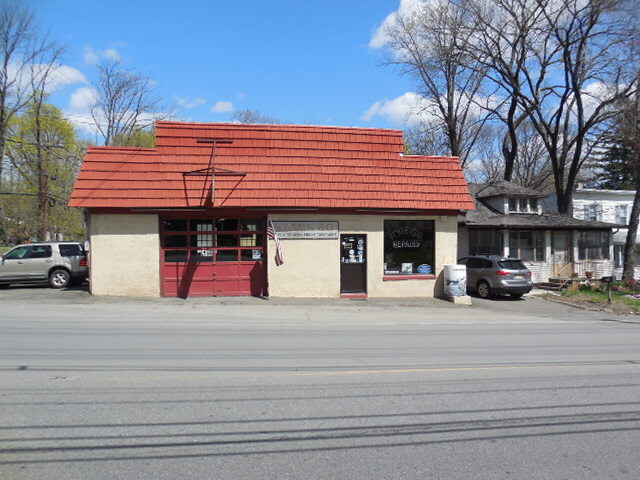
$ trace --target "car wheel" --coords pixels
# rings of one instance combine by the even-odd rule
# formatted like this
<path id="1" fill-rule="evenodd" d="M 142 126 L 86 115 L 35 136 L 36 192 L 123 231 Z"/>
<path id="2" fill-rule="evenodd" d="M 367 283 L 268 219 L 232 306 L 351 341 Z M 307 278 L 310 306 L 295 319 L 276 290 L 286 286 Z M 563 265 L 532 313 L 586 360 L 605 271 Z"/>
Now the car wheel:
<path id="1" fill-rule="evenodd" d="M 510 296 L 515 299 L 519 299 L 525 294 L 521 293 L 510 293 Z"/>
<path id="2" fill-rule="evenodd" d="M 487 282 L 483 280 L 478 283 L 477 288 L 477 293 L 479 297 L 484 298 L 490 298 L 492 295 L 491 288 Z"/>
<path id="3" fill-rule="evenodd" d="M 60 269 L 52 271 L 49 277 L 49 283 L 52 288 L 57 288 L 57 289 L 66 287 L 70 281 L 70 274 L 66 270 Z"/>

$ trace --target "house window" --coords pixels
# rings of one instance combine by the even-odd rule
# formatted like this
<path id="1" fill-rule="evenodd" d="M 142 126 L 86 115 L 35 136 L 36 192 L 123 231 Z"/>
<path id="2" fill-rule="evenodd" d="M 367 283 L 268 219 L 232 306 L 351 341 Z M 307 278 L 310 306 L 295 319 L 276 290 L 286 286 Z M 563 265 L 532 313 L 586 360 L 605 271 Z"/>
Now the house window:
<path id="1" fill-rule="evenodd" d="M 519 211 L 522 212 L 527 212 L 528 210 L 528 199 L 524 198 L 520 198 L 522 199 L 519 199 Z"/>
<path id="2" fill-rule="evenodd" d="M 384 220 L 384 274 L 389 275 L 402 275 L 435 272 L 435 235 L 434 222 L 429 220 Z"/>
<path id="3" fill-rule="evenodd" d="M 588 231 L 586 232 L 579 232 L 578 241 L 578 252 L 579 260 L 600 260 L 609 259 L 609 232 L 603 231 Z"/>
<path id="4" fill-rule="evenodd" d="M 514 213 L 537 213 L 538 205 L 537 199 L 533 198 L 508 198 L 508 204 L 509 212 Z"/>
<path id="5" fill-rule="evenodd" d="M 627 218 L 628 212 L 627 205 L 620 205 L 616 206 L 616 223 L 621 224 L 627 224 Z"/>
<path id="6" fill-rule="evenodd" d="M 503 255 L 503 236 L 497 230 L 469 230 L 469 255 Z"/>
<path id="7" fill-rule="evenodd" d="M 510 231 L 509 236 L 509 256 L 521 259 L 523 261 L 542 262 L 545 260 L 544 255 L 544 231 Z"/>
<path id="8" fill-rule="evenodd" d="M 599 209 L 597 204 L 593 204 L 589 205 L 585 205 L 585 213 L 584 218 L 589 221 L 598 221 L 599 219 Z"/>

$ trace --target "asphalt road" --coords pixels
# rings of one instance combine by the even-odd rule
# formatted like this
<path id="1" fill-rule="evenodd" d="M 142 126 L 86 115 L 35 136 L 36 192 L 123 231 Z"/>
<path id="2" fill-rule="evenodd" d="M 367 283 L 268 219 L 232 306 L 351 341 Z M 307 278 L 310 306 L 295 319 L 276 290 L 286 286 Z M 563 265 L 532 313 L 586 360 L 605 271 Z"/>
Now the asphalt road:
<path id="1" fill-rule="evenodd" d="M 532 298 L 519 301 L 477 302 L 469 308 L 438 301 L 300 301 L 243 299 L 157 300 L 97 299 L 81 291 L 56 292 L 34 288 L 0 290 L 0 479 L 296 479 L 300 478 L 399 479 L 640 479 L 640 324 L 637 317 L 617 317 L 601 312 L 586 312 Z"/>

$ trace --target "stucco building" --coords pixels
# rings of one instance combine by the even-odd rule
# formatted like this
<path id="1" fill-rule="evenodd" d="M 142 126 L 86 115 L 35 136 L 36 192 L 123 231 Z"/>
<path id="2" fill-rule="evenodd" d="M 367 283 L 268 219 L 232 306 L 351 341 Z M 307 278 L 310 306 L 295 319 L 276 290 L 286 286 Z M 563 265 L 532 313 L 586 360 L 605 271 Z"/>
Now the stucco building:
<path id="1" fill-rule="evenodd" d="M 156 129 L 157 147 L 153 149 L 105 147 L 91 147 L 85 157 L 70 205 L 89 209 L 90 265 L 91 292 L 96 295 L 171 296 L 267 295 L 293 297 L 431 297 L 443 293 L 443 265 L 456 262 L 458 213 L 473 206 L 457 157 L 405 156 L 401 130 L 300 126 L 158 122 Z M 276 265 L 276 236 L 285 262 Z"/>

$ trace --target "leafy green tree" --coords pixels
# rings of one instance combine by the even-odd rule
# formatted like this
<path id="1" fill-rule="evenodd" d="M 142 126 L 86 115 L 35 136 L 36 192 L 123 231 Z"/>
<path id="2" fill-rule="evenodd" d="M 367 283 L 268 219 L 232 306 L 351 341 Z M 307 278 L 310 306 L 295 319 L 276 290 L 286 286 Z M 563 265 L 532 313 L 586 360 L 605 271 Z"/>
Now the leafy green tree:
<path id="1" fill-rule="evenodd" d="M 74 128 L 57 107 L 43 102 L 34 101 L 28 104 L 23 114 L 12 119 L 6 153 L 10 163 L 11 172 L 9 190 L 10 195 L 2 195 L 7 210 L 5 230 L 5 236 L 13 232 L 18 239 L 37 237 L 43 240 L 60 235 L 66 238 L 84 238 L 84 230 L 82 212 L 76 209 L 70 209 L 67 205 L 81 162 L 83 147 L 77 140 Z M 8 210 L 16 209 L 13 215 L 8 215 Z"/>

